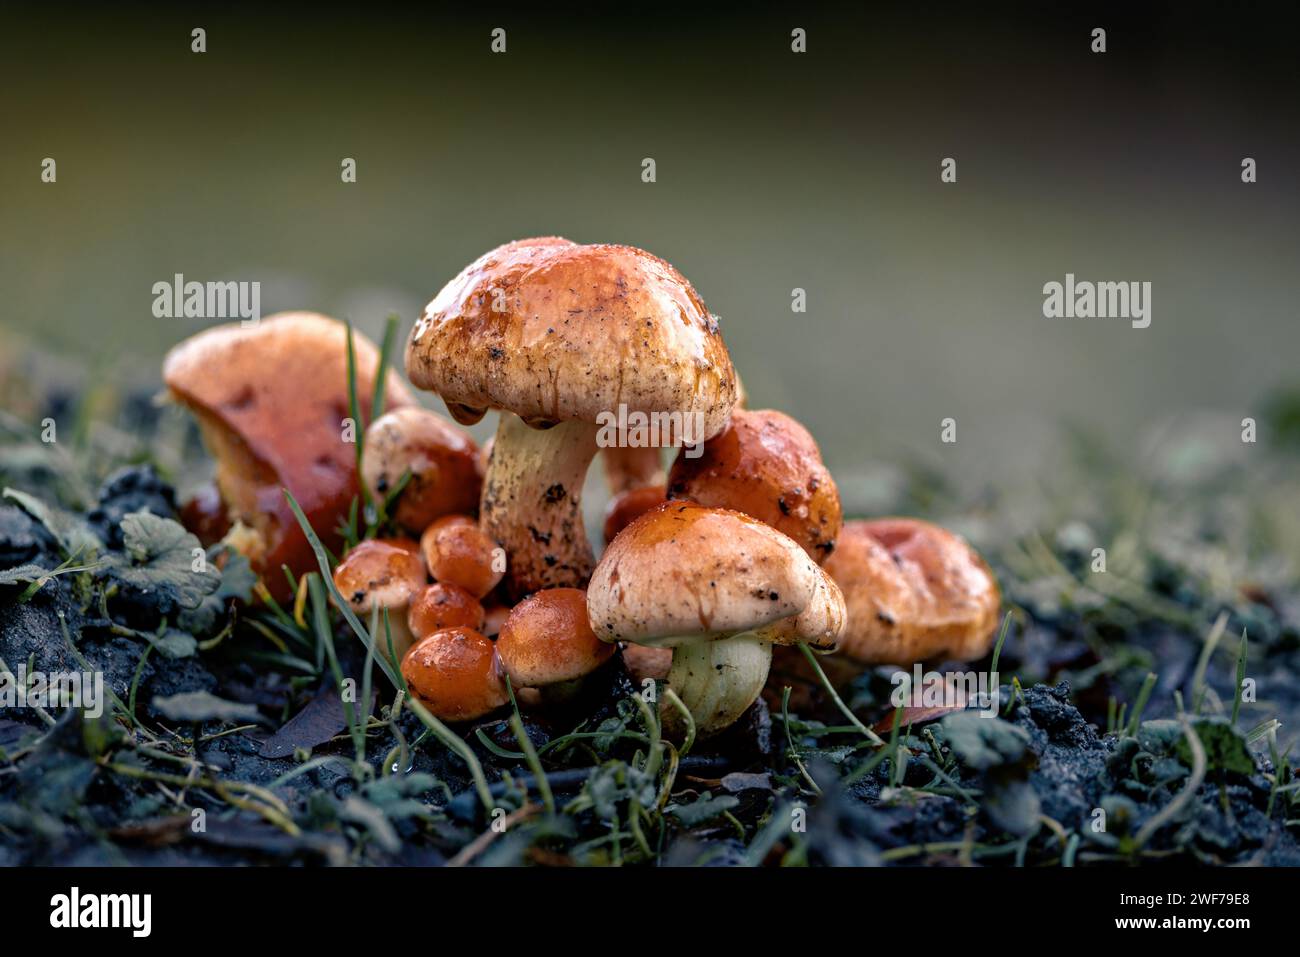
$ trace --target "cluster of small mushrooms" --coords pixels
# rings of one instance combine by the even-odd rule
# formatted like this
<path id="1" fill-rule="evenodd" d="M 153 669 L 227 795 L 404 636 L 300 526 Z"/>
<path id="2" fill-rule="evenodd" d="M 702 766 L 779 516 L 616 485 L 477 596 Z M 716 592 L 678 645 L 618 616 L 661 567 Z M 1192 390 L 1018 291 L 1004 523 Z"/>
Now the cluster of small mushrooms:
<path id="1" fill-rule="evenodd" d="M 385 410 L 364 408 L 362 470 L 340 424 L 349 416 L 346 330 L 333 319 L 310 313 L 283 313 L 246 328 L 237 324 L 209 329 L 174 348 L 163 367 L 169 393 L 194 413 L 217 464 L 215 487 L 188 502 L 183 517 L 204 541 L 222 540 L 248 557 L 271 595 L 285 598 L 293 578 L 314 568 L 313 554 L 281 491 L 289 489 L 328 548 L 340 548 L 339 526 L 364 485 L 373 502 L 394 496 L 391 536 L 363 541 L 346 552 L 333 573 L 339 594 L 359 613 L 387 610 L 394 653 L 411 693 L 442 720 L 474 721 L 509 703 L 506 676 L 530 708 L 564 703 L 591 674 L 619 660 L 637 681 L 666 680 L 704 737 L 734 723 L 764 691 L 776 648 L 799 644 L 860 665 L 977 658 L 989 650 L 1001 596 L 987 565 L 959 537 L 931 524 L 904 518 L 844 522 L 836 486 L 809 431 L 780 411 L 749 410 L 717 324 L 690 283 L 672 265 L 638 248 L 541 238 L 505 244 L 472 262 L 427 305 L 406 345 L 405 366 L 410 383 L 441 396 L 455 423 L 419 405 L 396 373 L 388 372 Z M 621 409 L 701 426 L 664 473 L 661 447 L 600 442 L 600 423 Z M 584 526 L 581 499 L 586 473 L 599 450 L 612 496 L 598 559 Z M 356 394 L 371 396 L 381 359 L 372 342 L 355 337 Z M 501 415 L 494 439 L 481 450 L 465 430 L 494 408 Z M 658 697 L 666 729 L 678 733 L 685 719 Z M 681 446 L 681 431 L 660 444 Z"/>

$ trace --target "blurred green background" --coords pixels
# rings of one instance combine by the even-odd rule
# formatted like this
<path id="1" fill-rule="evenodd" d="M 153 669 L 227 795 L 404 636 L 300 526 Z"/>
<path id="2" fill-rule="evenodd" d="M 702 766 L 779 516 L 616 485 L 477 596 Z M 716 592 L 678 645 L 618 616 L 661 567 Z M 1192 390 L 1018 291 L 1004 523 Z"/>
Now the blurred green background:
<path id="1" fill-rule="evenodd" d="M 501 241 L 538 234 L 640 245 L 672 261 L 692 280 L 715 312 L 755 405 L 785 408 L 815 432 L 852 508 L 870 508 L 873 468 L 908 457 L 983 483 L 1011 473 L 1051 480 L 1044 442 L 1070 422 L 1115 444 L 1118 466 L 1139 466 L 1167 424 L 1216 412 L 1207 440 L 1229 459 L 1249 455 L 1238 426 L 1276 389 L 1296 382 L 1300 339 L 1294 283 L 1299 255 L 1295 61 L 1286 32 L 1218 9 L 1177 6 L 1050 13 L 1025 5 L 975 13 L 940 7 L 851 10 L 532 7 L 524 12 L 355 7 L 263 11 L 254 7 L 76 8 L 6 4 L 0 36 L 0 318 L 11 343 L 32 340 L 71 368 L 151 388 L 163 353 L 202 323 L 151 316 L 152 284 L 182 272 L 190 280 L 261 280 L 263 313 L 302 307 L 350 318 L 374 334 L 393 310 L 407 331 L 423 304 L 468 261 Z M 1138 331 L 1122 320 L 1045 320 L 1041 286 L 1070 272 L 1082 279 L 1151 281 L 1152 326 Z M 1108 27 L 1108 53 L 1089 53 L 1089 30 Z M 1259 183 L 1240 183 L 1241 157 L 1258 160 Z M 790 53 L 790 29 L 808 30 L 808 54 Z M 940 444 L 940 420 L 957 418 L 958 443 Z M 494 26 L 508 29 L 505 56 L 488 51 Z M 358 183 L 340 183 L 341 158 L 357 159 Z M 40 183 L 40 161 L 57 158 L 58 183 Z M 958 183 L 940 183 L 940 160 L 957 159 Z M 208 53 L 190 53 L 192 27 L 206 28 Z M 791 313 L 792 288 L 807 289 L 807 314 Z M 657 160 L 657 183 L 641 182 L 642 158 Z"/>

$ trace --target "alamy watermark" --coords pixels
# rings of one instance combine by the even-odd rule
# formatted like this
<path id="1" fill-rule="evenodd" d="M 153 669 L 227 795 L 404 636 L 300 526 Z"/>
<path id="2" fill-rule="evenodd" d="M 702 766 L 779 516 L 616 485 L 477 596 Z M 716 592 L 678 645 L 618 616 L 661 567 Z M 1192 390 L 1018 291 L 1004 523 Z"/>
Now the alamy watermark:
<path id="1" fill-rule="evenodd" d="M 626 404 L 620 403 L 616 411 L 601 411 L 596 417 L 598 448 L 650 448 L 681 447 L 686 458 L 696 459 L 702 455 L 705 437 L 704 412 L 653 412 L 629 411 Z"/>
<path id="2" fill-rule="evenodd" d="M 130 930 L 134 938 L 148 938 L 151 933 L 152 895 L 147 893 L 114 894 L 106 893 L 83 893 L 79 887 L 73 886 L 67 894 L 57 894 L 50 898 L 51 911 L 49 921 L 51 927 L 57 929 L 108 929 L 117 928 Z"/>
<path id="3" fill-rule="evenodd" d="M 82 709 L 90 719 L 98 719 L 104 712 L 104 681 L 102 672 L 48 672 L 34 670 L 28 673 L 25 665 L 19 665 L 16 672 L 0 669 L 0 708 L 51 708 L 70 707 Z"/>
<path id="4" fill-rule="evenodd" d="M 901 670 L 893 673 L 890 680 L 895 687 L 890 696 L 891 704 L 897 709 L 908 708 L 967 708 L 974 704 L 984 717 L 996 717 L 1000 707 L 999 672 L 925 672 L 918 662 L 911 672 Z"/>
<path id="5" fill-rule="evenodd" d="M 152 314 L 157 318 L 237 319 L 245 326 L 255 325 L 261 320 L 260 281 L 186 281 L 182 273 L 176 273 L 172 281 L 159 281 L 152 285 L 153 299 Z"/>
<path id="6" fill-rule="evenodd" d="M 1049 281 L 1043 285 L 1043 315 L 1047 318 L 1120 318 L 1129 319 L 1133 328 L 1145 329 L 1152 323 L 1152 285 L 1150 281 L 1109 281 L 1095 282 L 1076 279 L 1074 273 L 1066 273 L 1065 282 Z"/>

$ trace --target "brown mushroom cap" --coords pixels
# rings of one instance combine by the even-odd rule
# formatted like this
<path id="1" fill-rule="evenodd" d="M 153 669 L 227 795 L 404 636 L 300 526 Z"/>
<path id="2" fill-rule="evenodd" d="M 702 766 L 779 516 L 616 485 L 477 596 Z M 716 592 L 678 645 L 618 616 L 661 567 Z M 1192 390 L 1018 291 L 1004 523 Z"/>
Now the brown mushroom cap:
<path id="1" fill-rule="evenodd" d="M 650 509 L 666 501 L 665 487 L 661 485 L 650 485 L 630 489 L 612 498 L 607 505 L 603 530 L 604 539 L 607 545 L 629 524 Z"/>
<path id="2" fill-rule="evenodd" d="M 824 567 L 842 588 L 848 611 L 848 624 L 840 645 L 845 654 L 864 664 L 885 663 L 903 665 L 941 659 L 975 660 L 989 651 L 997 628 L 1001 599 L 997 582 L 981 557 L 959 536 L 924 521 L 902 518 L 846 522 L 836 550 Z"/>
<path id="3" fill-rule="evenodd" d="M 485 619 L 484 608 L 476 598 L 460 587 L 445 583 L 436 583 L 420 588 L 411 601 L 407 619 L 410 630 L 417 640 L 437 631 L 453 627 L 466 627 L 484 633 Z"/>
<path id="4" fill-rule="evenodd" d="M 587 597 L 591 624 L 602 640 L 673 646 L 696 640 L 713 640 L 798 618 L 831 593 L 822 586 L 822 571 L 795 542 L 769 526 L 743 513 L 685 502 L 668 502 L 643 514 L 612 541 L 593 574 Z M 770 640 L 785 643 L 826 637 L 804 631 L 833 616 L 812 611 L 803 621 L 772 630 Z"/>
<path id="5" fill-rule="evenodd" d="M 673 648 L 667 680 L 700 736 L 712 735 L 734 723 L 759 696 L 769 673 L 773 643 L 790 644 L 806 641 L 833 648 L 845 621 L 843 596 L 826 574 L 798 544 L 773 528 L 743 513 L 685 502 L 667 502 L 643 514 L 614 539 L 594 571 L 588 591 L 589 620 L 602 640 Z M 686 732 L 678 712 L 660 708 L 665 730 L 676 737 Z"/>
<path id="6" fill-rule="evenodd" d="M 422 530 L 435 519 L 447 513 L 474 511 L 477 507 L 482 485 L 477 446 L 467 432 L 432 411 L 416 406 L 406 406 L 389 411 L 374 420 L 364 436 L 363 478 L 373 499 L 381 502 L 396 488 L 405 472 L 411 473 L 397 500 L 393 517 L 402 526 L 417 531 Z"/>
<path id="7" fill-rule="evenodd" d="M 439 393 L 459 419 L 490 408 L 508 410 L 526 420 L 552 423 L 569 420 L 595 423 L 598 415 L 625 403 L 630 412 L 698 411 L 704 413 L 706 436 L 722 429 L 735 398 L 735 374 L 713 318 L 690 283 L 668 262 L 635 247 L 606 244 L 578 245 L 556 236 L 507 243 L 473 261 L 428 304 L 411 334 L 406 353 L 406 370 L 414 386 Z"/>
<path id="8" fill-rule="evenodd" d="M 432 633 L 414 645 L 401 661 L 401 671 L 411 693 L 436 717 L 450 721 L 467 721 L 481 717 L 504 705 L 509 698 L 493 643 L 477 631 L 461 626 Z"/>
<path id="9" fill-rule="evenodd" d="M 414 385 L 440 393 L 453 416 L 463 423 L 477 421 L 489 407 L 503 410 L 479 505 L 484 530 L 508 553 L 507 591 L 513 598 L 542 588 L 584 585 L 594 562 L 583 525 L 580 496 L 603 416 L 670 414 L 705 439 L 722 428 L 735 400 L 734 372 L 714 319 L 689 283 L 668 263 L 637 248 L 614 245 L 579 245 L 550 236 L 506 244 L 482 256 L 451 281 L 426 308 L 406 347 L 406 370 Z"/>
<path id="10" fill-rule="evenodd" d="M 389 613 L 389 632 L 385 632 L 382 622 L 374 634 L 377 653 L 387 657 L 386 634 L 391 633 L 393 641 L 393 653 L 400 659 L 411 645 L 413 637 L 408 627 L 408 605 L 428 580 L 416 543 L 407 539 L 374 539 L 360 542 L 346 554 L 334 571 L 333 579 L 338 591 L 360 617 L 386 608 Z"/>
<path id="11" fill-rule="evenodd" d="M 837 486 L 824 465 L 815 440 L 801 424 L 785 414 L 770 410 L 751 411 L 739 409 L 733 411 L 728 428 L 705 443 L 701 454 L 692 459 L 685 447 L 677 456 L 669 475 L 668 494 L 670 499 L 688 499 L 701 504 L 738 510 L 764 522 L 796 540 L 817 562 L 823 562 L 833 549 L 843 520 Z"/>
<path id="12" fill-rule="evenodd" d="M 579 589 L 561 588 L 544 590 L 533 594 L 515 606 L 501 628 L 497 641 L 497 650 L 504 668 L 515 686 L 541 688 L 576 680 L 592 672 L 612 656 L 615 648 L 596 637 L 589 624 L 585 592 Z"/>
<path id="13" fill-rule="evenodd" d="M 326 547 L 336 551 L 341 542 L 336 530 L 359 490 L 355 466 L 356 448 L 343 437 L 344 420 L 349 417 L 346 332 L 344 324 L 315 313 L 282 313 L 246 328 L 237 323 L 214 327 L 189 338 L 171 350 L 164 362 L 163 378 L 172 395 L 196 415 L 209 450 L 217 460 L 217 485 L 235 525 L 229 541 L 248 557 L 276 598 L 288 597 L 288 584 L 279 569 L 282 564 L 298 575 L 316 567 L 315 558 L 280 489 L 290 490 Z M 366 337 L 355 334 L 356 378 L 363 421 L 370 418 L 369 402 L 379 361 L 378 351 Z M 411 396 L 395 373 L 391 373 L 385 390 L 389 408 L 411 404 Z M 365 422 L 355 424 L 358 441 Z"/>
<path id="14" fill-rule="evenodd" d="M 496 543 L 484 533 L 474 521 L 463 515 L 449 515 L 438 519 L 427 528 L 421 538 L 420 547 L 430 572 L 437 581 L 458 586 L 477 598 L 485 597 L 501 580 L 503 573 L 497 564 Z"/>

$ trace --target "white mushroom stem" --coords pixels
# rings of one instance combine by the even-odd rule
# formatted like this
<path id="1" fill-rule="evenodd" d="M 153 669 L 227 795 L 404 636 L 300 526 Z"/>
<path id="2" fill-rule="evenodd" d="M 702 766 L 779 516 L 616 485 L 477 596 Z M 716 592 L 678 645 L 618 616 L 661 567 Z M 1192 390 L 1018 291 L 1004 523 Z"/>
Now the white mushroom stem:
<path id="1" fill-rule="evenodd" d="M 733 724 L 757 699 L 767 679 L 772 657 L 771 643 L 759 638 L 750 631 L 720 640 L 696 640 L 676 645 L 667 680 L 668 686 L 676 693 L 693 717 L 697 736 L 704 737 L 718 733 Z M 661 704 L 660 710 L 665 729 L 671 736 L 680 737 L 684 729 L 684 720 L 675 708 Z"/>
<path id="2" fill-rule="evenodd" d="M 480 522 L 484 532 L 505 548 L 507 564 L 504 581 L 513 599 L 544 588 L 586 586 L 595 562 L 583 521 L 580 498 L 588 469 L 596 451 L 597 426 L 585 422 L 567 421 L 545 429 L 532 428 L 515 415 L 503 411 L 485 476 L 480 504 Z"/>

